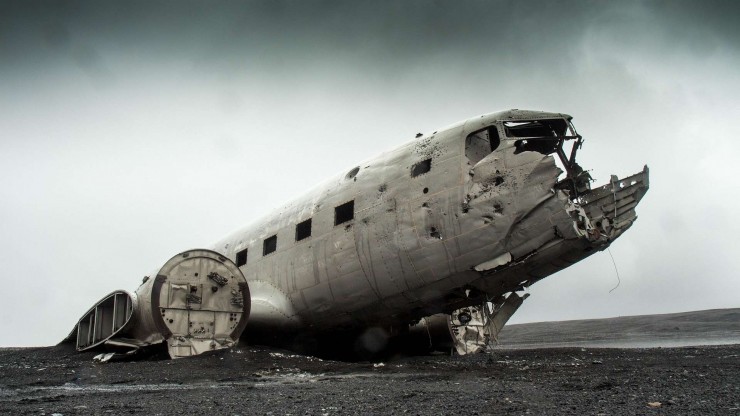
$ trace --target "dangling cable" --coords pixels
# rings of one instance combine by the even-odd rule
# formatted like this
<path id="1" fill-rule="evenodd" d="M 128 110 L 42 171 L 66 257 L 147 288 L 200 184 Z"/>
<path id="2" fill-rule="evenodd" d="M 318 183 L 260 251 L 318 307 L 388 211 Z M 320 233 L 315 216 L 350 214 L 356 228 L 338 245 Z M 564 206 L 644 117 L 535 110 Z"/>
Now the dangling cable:
<path id="1" fill-rule="evenodd" d="M 611 292 L 619 287 L 621 283 L 621 281 L 617 267 L 616 263 L 612 254 L 609 247 L 607 250 L 612 260 L 618 281 L 617 285 L 608 292 L 611 293 Z"/>

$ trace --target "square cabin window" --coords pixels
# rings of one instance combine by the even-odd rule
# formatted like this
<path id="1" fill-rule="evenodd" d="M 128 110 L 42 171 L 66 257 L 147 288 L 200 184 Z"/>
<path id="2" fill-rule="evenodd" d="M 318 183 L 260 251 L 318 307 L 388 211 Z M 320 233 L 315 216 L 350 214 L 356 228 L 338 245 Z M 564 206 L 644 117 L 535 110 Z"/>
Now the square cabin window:
<path id="1" fill-rule="evenodd" d="M 296 241 L 300 241 L 307 238 L 311 236 L 311 232 L 312 224 L 311 218 L 310 218 L 296 225 Z"/>
<path id="2" fill-rule="evenodd" d="M 335 226 L 349 221 L 354 218 L 354 202 L 353 200 L 339 206 L 335 207 Z"/>
<path id="3" fill-rule="evenodd" d="M 267 255 L 275 251 L 276 251 L 277 243 L 277 237 L 278 236 L 274 235 L 264 240 L 263 247 L 263 255 Z"/>
<path id="4" fill-rule="evenodd" d="M 236 263 L 237 267 L 241 267 L 247 263 L 247 259 L 248 249 L 244 249 L 240 251 L 239 251 L 236 256 Z"/>

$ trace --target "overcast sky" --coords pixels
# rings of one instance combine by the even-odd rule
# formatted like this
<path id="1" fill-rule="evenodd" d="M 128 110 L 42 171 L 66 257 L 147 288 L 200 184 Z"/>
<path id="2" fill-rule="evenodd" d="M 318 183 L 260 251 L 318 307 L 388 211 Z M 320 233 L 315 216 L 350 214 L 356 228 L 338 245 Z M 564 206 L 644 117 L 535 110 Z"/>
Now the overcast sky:
<path id="1" fill-rule="evenodd" d="M 418 132 L 428 132 L 476 115 L 512 108 L 570 113 L 586 141 L 578 160 L 602 185 L 612 173 L 625 176 L 651 166 L 651 189 L 638 208 L 639 220 L 611 249 L 622 277 L 619 288 L 610 256 L 604 251 L 531 287 L 531 295 L 511 322 L 591 318 L 740 306 L 740 226 L 734 215 L 738 204 L 740 85 L 740 2 L 550 2 L 454 1 L 353 2 L 311 1 L 217 2 L 1 2 L 0 7 L 0 260 L 2 287 L 0 346 L 48 345 L 60 341 L 91 304 L 115 289 L 135 290 L 142 278 L 185 249 L 208 246 L 235 229 L 261 217 L 325 179 L 411 139 Z"/>

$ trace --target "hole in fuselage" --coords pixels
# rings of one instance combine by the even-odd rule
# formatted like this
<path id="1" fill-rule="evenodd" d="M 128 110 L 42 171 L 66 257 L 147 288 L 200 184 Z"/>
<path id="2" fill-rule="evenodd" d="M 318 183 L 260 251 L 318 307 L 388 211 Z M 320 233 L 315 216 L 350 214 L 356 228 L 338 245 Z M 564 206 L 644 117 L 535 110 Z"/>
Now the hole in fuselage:
<path id="1" fill-rule="evenodd" d="M 431 159 L 427 159 L 413 165 L 411 168 L 411 177 L 416 177 L 425 173 L 429 172 L 431 168 Z"/>
<path id="2" fill-rule="evenodd" d="M 358 173 L 360 169 L 360 167 L 355 167 L 347 173 L 346 177 L 347 179 L 351 179 L 355 177 Z"/>

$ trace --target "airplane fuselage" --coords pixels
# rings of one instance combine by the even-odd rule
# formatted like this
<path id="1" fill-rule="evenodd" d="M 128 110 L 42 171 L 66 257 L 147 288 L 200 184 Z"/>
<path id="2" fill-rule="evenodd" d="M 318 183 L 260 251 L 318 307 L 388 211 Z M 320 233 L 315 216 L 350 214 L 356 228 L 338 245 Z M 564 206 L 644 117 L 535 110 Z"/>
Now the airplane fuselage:
<path id="1" fill-rule="evenodd" d="M 137 349 L 166 342 L 171 357 L 183 357 L 234 345 L 241 337 L 262 343 L 285 342 L 300 348 L 318 338 L 361 340 L 376 329 L 408 346 L 420 332 L 422 348 L 454 348 L 461 354 L 487 347 L 525 298 L 516 292 L 606 247 L 636 220 L 635 208 L 648 188 L 648 169 L 622 180 L 613 175 L 609 184 L 592 189 L 590 175 L 576 163 L 576 154 L 582 143 L 567 114 L 512 110 L 476 117 L 417 138 L 393 150 L 352 167 L 278 210 L 221 240 L 208 250 L 196 249 L 180 253 L 145 278 L 134 294 L 116 290 L 89 309 L 67 338 L 81 350 L 103 347 Z M 382 343 L 366 342 L 367 351 L 379 351 Z"/>
<path id="2" fill-rule="evenodd" d="M 567 190 L 555 188 L 562 171 L 556 165 L 554 142 L 526 147 L 527 131 L 511 132 L 523 123 L 549 119 L 551 134 L 565 136 L 571 127 L 569 115 L 512 110 L 473 118 L 420 137 L 396 149 L 352 167 L 279 210 L 218 242 L 213 249 L 234 260 L 246 276 L 252 296 L 252 312 L 248 330 L 283 326 L 318 330 L 379 324 L 408 324 L 422 317 L 479 302 L 482 297 L 492 299 L 525 286 L 592 253 L 592 248 L 606 245 L 611 240 L 595 230 Z M 549 254 L 534 270 L 521 270 L 521 261 L 543 251 Z M 571 261 L 551 266 L 550 257 L 570 252 Z"/>

